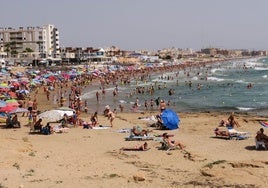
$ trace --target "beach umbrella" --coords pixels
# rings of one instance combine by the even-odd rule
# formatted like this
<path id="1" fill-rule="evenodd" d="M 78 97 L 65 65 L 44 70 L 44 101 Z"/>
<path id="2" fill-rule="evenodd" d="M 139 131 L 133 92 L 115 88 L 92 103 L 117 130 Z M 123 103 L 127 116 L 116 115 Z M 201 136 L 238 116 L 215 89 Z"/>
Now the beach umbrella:
<path id="1" fill-rule="evenodd" d="M 0 112 L 5 112 L 9 113 L 11 111 L 16 109 L 16 107 L 8 105 L 0 108 Z"/>
<path id="2" fill-rule="evenodd" d="M 54 122 L 61 120 L 63 117 L 64 116 L 60 113 L 54 110 L 50 110 L 46 111 L 38 115 L 38 118 L 46 119 L 47 121 Z"/>
<path id="3" fill-rule="evenodd" d="M 7 105 L 12 106 L 18 107 L 19 105 L 18 101 L 14 99 L 10 99 L 6 100 Z"/>
<path id="4" fill-rule="evenodd" d="M 268 128 L 268 122 L 261 121 L 259 122 L 260 124 L 261 125 L 266 128 Z"/>
<path id="5" fill-rule="evenodd" d="M 17 96 L 15 92 L 13 92 L 9 91 L 8 93 L 8 97 L 9 96 L 12 98 L 16 98 Z"/>
<path id="6" fill-rule="evenodd" d="M 23 94 L 27 94 L 26 95 L 30 93 L 28 90 L 22 89 L 23 90 L 19 90 L 18 92 Z"/>
<path id="7" fill-rule="evenodd" d="M 46 111 L 38 115 L 39 118 L 46 119 L 47 121 L 54 122 L 61 120 L 63 118 L 64 114 L 68 114 L 66 115 L 69 116 L 73 115 L 73 111 L 69 111 L 55 110 L 49 110 L 47 111 Z"/>
<path id="8" fill-rule="evenodd" d="M 0 91 L 5 92 L 7 92 L 11 89 L 7 86 L 0 86 Z"/>
<path id="9" fill-rule="evenodd" d="M 0 100 L 0 107 L 2 107 L 7 106 L 7 105 L 6 101 L 2 100 Z"/>
<path id="10" fill-rule="evenodd" d="M 18 82 L 13 82 L 13 83 L 9 85 L 16 87 L 20 86 L 20 83 Z"/>
<path id="11" fill-rule="evenodd" d="M 180 123 L 180 120 L 178 115 L 177 114 L 177 113 L 170 109 L 165 109 L 162 113 L 161 118 L 165 127 L 170 130 L 173 130 L 178 128 Z"/>
<path id="12" fill-rule="evenodd" d="M 6 83 L 0 83 L 0 86 L 3 87 L 8 87 L 8 84 Z"/>
<path id="13" fill-rule="evenodd" d="M 12 110 L 9 112 L 10 114 L 19 113 L 29 112 L 28 109 L 24 108 L 17 108 L 13 110 Z"/>

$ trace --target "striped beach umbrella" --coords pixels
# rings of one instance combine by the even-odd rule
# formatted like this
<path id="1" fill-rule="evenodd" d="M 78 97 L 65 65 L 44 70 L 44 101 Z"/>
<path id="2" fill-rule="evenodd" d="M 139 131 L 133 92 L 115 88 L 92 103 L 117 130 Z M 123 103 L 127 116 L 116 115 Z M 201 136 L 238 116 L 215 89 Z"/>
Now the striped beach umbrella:
<path id="1" fill-rule="evenodd" d="M 258 122 L 261 123 L 259 124 L 266 128 L 268 128 L 268 122 L 262 121 Z"/>

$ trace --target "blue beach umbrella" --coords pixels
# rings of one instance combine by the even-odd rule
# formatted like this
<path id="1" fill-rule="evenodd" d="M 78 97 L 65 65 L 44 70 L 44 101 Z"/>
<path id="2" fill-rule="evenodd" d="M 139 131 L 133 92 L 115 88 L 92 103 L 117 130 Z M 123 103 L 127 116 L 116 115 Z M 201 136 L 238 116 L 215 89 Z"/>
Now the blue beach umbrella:
<path id="1" fill-rule="evenodd" d="M 0 107 L 3 107 L 7 105 L 7 102 L 2 100 L 0 100 Z"/>
<path id="2" fill-rule="evenodd" d="M 178 117 L 177 113 L 170 109 L 167 109 L 163 111 L 161 117 L 162 120 L 164 125 L 167 129 L 172 130 L 177 129 L 179 126 L 180 122 L 179 115 Z"/>

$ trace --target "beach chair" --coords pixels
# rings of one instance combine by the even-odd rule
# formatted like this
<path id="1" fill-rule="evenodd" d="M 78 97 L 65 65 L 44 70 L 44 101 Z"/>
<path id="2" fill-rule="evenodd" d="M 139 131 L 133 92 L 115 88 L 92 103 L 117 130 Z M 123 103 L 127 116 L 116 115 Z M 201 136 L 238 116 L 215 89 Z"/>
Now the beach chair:
<path id="1" fill-rule="evenodd" d="M 34 125 L 32 122 L 30 125 L 30 134 L 37 133 L 41 133 L 41 130 L 39 129 L 35 129 Z"/>
<path id="2" fill-rule="evenodd" d="M 130 135 L 130 136 L 125 138 L 126 141 L 144 141 L 148 140 L 146 141 L 150 140 L 154 140 L 155 137 L 153 136 L 147 135 L 149 136 L 135 136 L 131 134 Z"/>
<path id="3" fill-rule="evenodd" d="M 255 146 L 257 150 L 264 148 L 262 149 L 266 150 L 266 146 L 264 141 L 257 141 L 257 139 L 255 139 L 255 142 L 256 146 Z"/>
<path id="4" fill-rule="evenodd" d="M 238 140 L 242 140 L 246 139 L 250 137 L 248 132 L 241 132 L 234 129 L 228 129 L 229 135 L 230 135 L 230 139 Z"/>
<path id="5" fill-rule="evenodd" d="M 158 149 L 168 151 L 172 150 L 181 149 L 177 146 L 172 146 L 167 143 L 165 139 L 161 139 L 163 140 L 159 143 L 161 143 L 161 147 Z"/>

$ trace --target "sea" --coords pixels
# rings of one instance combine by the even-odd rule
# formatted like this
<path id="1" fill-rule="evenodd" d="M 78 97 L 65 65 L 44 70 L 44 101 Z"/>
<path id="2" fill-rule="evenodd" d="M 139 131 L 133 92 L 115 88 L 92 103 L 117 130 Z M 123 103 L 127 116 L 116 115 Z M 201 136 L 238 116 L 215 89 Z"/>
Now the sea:
<path id="1" fill-rule="evenodd" d="M 177 112 L 210 112 L 214 111 L 225 112 L 252 113 L 263 116 L 268 116 L 268 57 L 244 59 L 220 62 L 198 67 L 190 67 L 183 70 L 172 70 L 174 71 L 150 75 L 146 81 L 142 81 L 135 79 L 131 80 L 129 85 L 118 84 L 118 95 L 114 97 L 112 93 L 116 86 L 107 86 L 105 95 L 100 94 L 100 100 L 96 101 L 96 91 L 102 92 L 97 86 L 86 89 L 81 97 L 82 100 L 87 100 L 90 108 L 94 111 L 102 111 L 107 104 L 113 109 L 119 110 L 119 105 L 124 106 L 124 111 L 128 112 L 135 111 L 142 111 L 146 110 L 144 106 L 145 100 L 149 101 L 159 98 L 165 101 L 170 106 L 167 106 Z M 137 87 L 142 87 L 146 88 L 154 86 L 154 93 L 150 94 L 146 92 L 142 94 L 135 91 Z M 139 105 L 138 109 L 133 109 L 133 105 L 137 100 Z M 148 109 L 149 110 L 157 110 L 156 105 L 151 109 L 150 103 Z"/>

